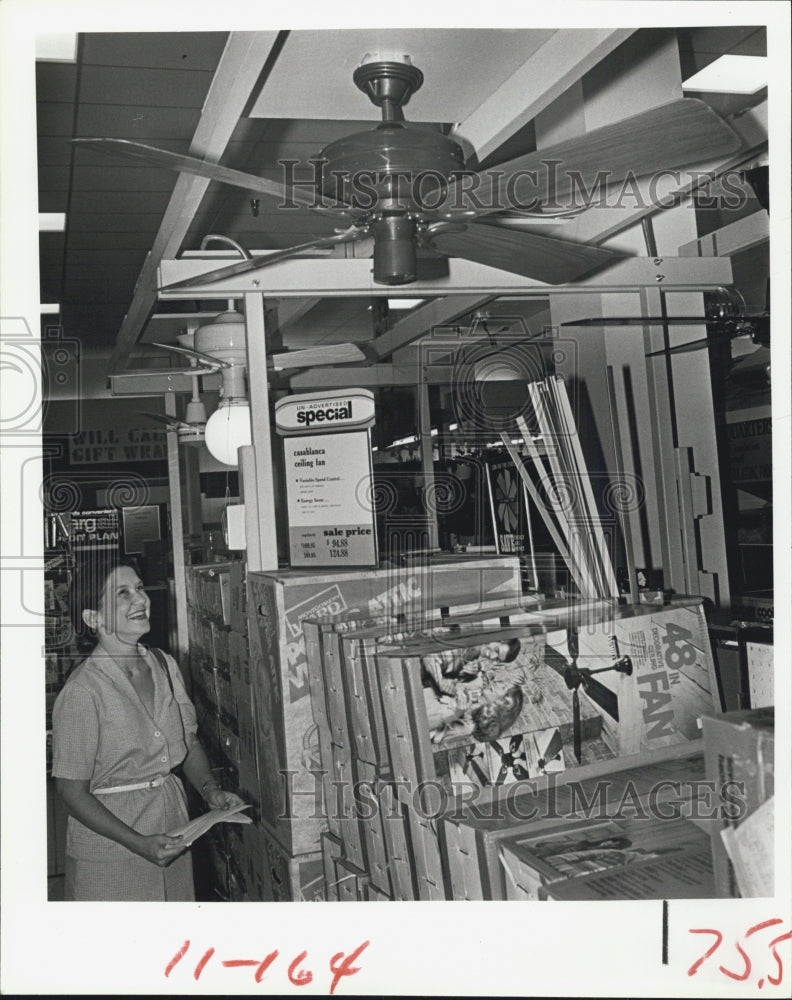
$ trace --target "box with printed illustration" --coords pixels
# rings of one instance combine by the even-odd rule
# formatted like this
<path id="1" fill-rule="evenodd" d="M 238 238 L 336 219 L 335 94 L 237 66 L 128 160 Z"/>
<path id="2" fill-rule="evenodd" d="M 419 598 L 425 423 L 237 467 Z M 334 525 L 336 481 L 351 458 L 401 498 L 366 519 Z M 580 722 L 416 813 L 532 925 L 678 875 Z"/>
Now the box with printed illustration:
<path id="1" fill-rule="evenodd" d="M 311 689 L 317 678 L 309 678 L 302 622 L 307 619 L 354 614 L 365 617 L 409 611 L 416 614 L 431 607 L 470 604 L 489 599 L 517 597 L 520 592 L 519 561 L 514 557 L 497 557 L 399 569 L 348 571 L 331 574 L 286 570 L 275 573 L 247 573 L 248 634 L 251 658 L 251 677 L 258 735 L 262 815 L 286 850 L 294 854 L 318 850 L 320 834 L 327 825 L 321 813 L 321 759 L 318 732 L 312 708 Z"/>
<path id="2" fill-rule="evenodd" d="M 582 764 L 625 756 L 701 738 L 701 717 L 716 711 L 717 692 L 712 657 L 700 599 L 667 606 L 613 606 L 606 612 L 553 630 L 534 623 L 486 628 L 477 633 L 453 632 L 377 648 L 374 656 L 393 780 L 411 789 L 427 782 L 440 782 L 450 794 L 463 794 L 471 788 L 501 787 L 524 779 L 557 775 Z"/>

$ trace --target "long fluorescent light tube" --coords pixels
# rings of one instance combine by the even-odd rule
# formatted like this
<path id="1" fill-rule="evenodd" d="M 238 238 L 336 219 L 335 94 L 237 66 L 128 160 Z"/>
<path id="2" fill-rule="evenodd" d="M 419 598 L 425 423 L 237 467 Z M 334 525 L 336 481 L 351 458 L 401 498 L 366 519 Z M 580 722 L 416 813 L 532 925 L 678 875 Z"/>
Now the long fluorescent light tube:
<path id="1" fill-rule="evenodd" d="M 40 232 L 65 232 L 66 218 L 66 213 L 38 213 L 38 227 Z"/>
<path id="2" fill-rule="evenodd" d="M 63 32 L 59 33 L 40 33 L 36 35 L 35 42 L 36 59 L 41 61 L 76 62 L 77 48 L 77 34 L 73 32 Z"/>
<path id="3" fill-rule="evenodd" d="M 40 315 L 60 314 L 60 303 L 40 303 Z"/>
<path id="4" fill-rule="evenodd" d="M 414 308 L 426 301 L 422 298 L 388 298 L 388 305 L 390 310 L 406 310 Z"/>
<path id="5" fill-rule="evenodd" d="M 754 94 L 768 85 L 767 58 L 759 56 L 723 55 L 682 83 L 683 90 L 704 92 L 725 93 Z"/>

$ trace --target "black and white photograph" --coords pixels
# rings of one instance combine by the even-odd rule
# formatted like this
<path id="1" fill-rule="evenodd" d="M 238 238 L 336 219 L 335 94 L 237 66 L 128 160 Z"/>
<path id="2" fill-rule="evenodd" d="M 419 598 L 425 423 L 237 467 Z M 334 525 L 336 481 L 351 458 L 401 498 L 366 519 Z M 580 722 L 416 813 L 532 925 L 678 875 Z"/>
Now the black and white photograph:
<path id="1" fill-rule="evenodd" d="M 787 995 L 792 974 L 792 885 L 790 879 L 790 303 L 790 6 L 765 2 L 566 2 L 548 8 L 368 10 L 354 3 L 274 11 L 240 0 L 221 5 L 6 0 L 0 7 L 0 483 L 2 487 L 2 992 L 14 994 L 580 995 L 618 997 Z"/>

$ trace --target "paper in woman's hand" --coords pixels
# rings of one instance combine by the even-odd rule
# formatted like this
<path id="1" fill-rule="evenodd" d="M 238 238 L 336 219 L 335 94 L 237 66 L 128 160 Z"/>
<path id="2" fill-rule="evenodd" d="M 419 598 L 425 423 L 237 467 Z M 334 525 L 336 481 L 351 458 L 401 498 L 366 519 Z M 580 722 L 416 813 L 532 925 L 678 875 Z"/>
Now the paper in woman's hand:
<path id="1" fill-rule="evenodd" d="M 250 817 L 243 815 L 241 811 L 250 807 L 250 803 L 241 803 L 227 809 L 214 809 L 205 813 L 181 827 L 169 831 L 169 836 L 179 836 L 183 838 L 186 846 L 190 845 L 215 825 L 220 822 L 228 822 L 248 824 L 252 822 Z"/>

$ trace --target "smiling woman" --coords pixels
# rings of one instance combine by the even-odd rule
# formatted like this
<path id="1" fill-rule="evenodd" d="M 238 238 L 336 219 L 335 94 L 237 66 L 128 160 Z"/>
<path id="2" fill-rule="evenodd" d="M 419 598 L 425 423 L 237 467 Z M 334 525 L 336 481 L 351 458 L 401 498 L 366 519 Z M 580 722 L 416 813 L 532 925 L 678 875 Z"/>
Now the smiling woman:
<path id="1" fill-rule="evenodd" d="M 213 777 L 198 738 L 195 714 L 174 659 L 161 651 L 143 646 L 141 639 L 149 632 L 151 603 L 134 567 L 95 555 L 76 569 L 72 607 L 79 634 L 87 629 L 96 641 L 91 652 L 68 679 L 53 709 L 53 775 L 68 812 L 65 898 L 70 900 L 189 901 L 194 899 L 192 863 L 183 838 L 168 833 L 184 825 L 188 818 L 184 786 L 173 770 L 178 767 L 211 808 L 229 808 L 242 802 L 234 793 L 223 791 Z"/>

